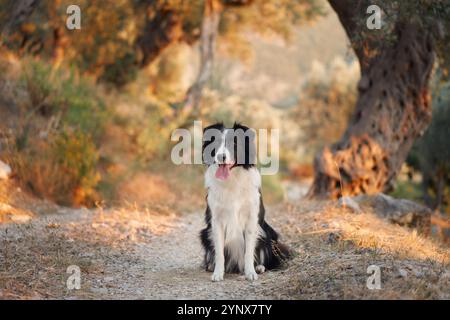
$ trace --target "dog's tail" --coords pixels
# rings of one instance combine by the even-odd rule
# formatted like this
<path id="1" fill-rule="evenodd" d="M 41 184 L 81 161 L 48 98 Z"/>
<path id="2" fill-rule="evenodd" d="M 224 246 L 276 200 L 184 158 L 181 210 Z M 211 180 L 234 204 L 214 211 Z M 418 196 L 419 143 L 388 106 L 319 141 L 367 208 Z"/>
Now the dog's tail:
<path id="1" fill-rule="evenodd" d="M 278 241 L 273 241 L 272 246 L 272 252 L 273 250 L 275 256 L 277 256 L 280 260 L 280 264 L 281 264 L 292 258 L 292 252 L 290 248 L 285 244 L 277 240 Z"/>
<path id="2" fill-rule="evenodd" d="M 265 258 L 260 258 L 263 265 L 268 269 L 278 269 L 284 266 L 289 259 L 293 257 L 292 251 L 287 245 L 279 241 L 279 235 L 268 223 L 264 221 L 262 227 L 265 233 L 265 237 L 262 239 L 260 239 L 260 253 Z"/>

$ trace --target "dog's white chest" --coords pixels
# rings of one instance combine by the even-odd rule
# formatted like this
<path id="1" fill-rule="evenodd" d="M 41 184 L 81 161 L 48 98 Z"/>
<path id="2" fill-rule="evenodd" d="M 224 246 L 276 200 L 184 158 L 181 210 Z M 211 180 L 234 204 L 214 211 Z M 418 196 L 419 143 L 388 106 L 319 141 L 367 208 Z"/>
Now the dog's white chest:
<path id="1" fill-rule="evenodd" d="M 254 206 L 258 207 L 260 196 L 259 192 L 261 185 L 261 178 L 259 173 L 256 168 L 251 168 L 247 170 L 240 167 L 237 167 L 231 170 L 230 177 L 226 180 L 220 180 L 215 177 L 216 165 L 212 165 L 208 169 L 205 175 L 205 186 L 208 190 L 208 203 L 213 209 L 226 210 L 226 211 L 243 209 L 248 206 Z"/>
<path id="2" fill-rule="evenodd" d="M 205 185 L 208 190 L 208 203 L 211 209 L 213 221 L 223 228 L 225 232 L 225 242 L 242 237 L 244 229 L 250 218 L 257 218 L 259 209 L 261 178 L 259 173 L 256 168 L 251 168 L 246 170 L 238 166 L 232 170 L 229 178 L 225 181 L 215 178 L 215 174 L 216 166 L 209 167 L 205 175 Z"/>

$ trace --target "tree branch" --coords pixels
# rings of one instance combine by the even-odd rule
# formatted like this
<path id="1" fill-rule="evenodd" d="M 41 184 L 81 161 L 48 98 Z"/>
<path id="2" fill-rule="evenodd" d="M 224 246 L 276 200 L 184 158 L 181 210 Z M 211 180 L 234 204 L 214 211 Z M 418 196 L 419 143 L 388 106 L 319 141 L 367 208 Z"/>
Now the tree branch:
<path id="1" fill-rule="evenodd" d="M 4 40 L 11 32 L 14 27 L 22 23 L 28 19 L 28 18 L 39 4 L 41 0 L 16 0 L 13 4 L 10 11 L 11 13 L 8 20 L 5 25 L 1 28 L 0 33 L 0 44 L 1 46 Z"/>
<path id="2" fill-rule="evenodd" d="M 345 31 L 355 53 L 360 63 L 362 74 L 369 64 L 369 59 L 366 53 L 368 49 L 369 44 L 367 40 L 364 40 L 360 43 L 354 40 L 362 35 L 358 27 L 358 19 L 364 19 L 366 10 L 369 4 L 366 0 L 329 0 L 330 5 L 336 13 Z"/>

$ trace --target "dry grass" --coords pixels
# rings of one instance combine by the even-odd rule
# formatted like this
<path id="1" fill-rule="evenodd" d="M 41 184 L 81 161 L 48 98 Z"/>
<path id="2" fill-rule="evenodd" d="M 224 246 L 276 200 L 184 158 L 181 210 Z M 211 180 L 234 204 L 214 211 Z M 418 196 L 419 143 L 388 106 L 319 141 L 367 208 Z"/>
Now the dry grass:
<path id="1" fill-rule="evenodd" d="M 300 202 L 268 208 L 269 221 L 283 236 L 296 253 L 294 258 L 285 270 L 260 277 L 261 285 L 254 288 L 261 296 L 295 299 L 450 299 L 449 249 L 436 241 L 399 226 L 393 225 L 368 212 L 356 214 L 336 206 L 334 202 Z M 0 269 L 0 297 L 5 299 L 54 298 L 112 298 L 105 288 L 114 292 L 122 290 L 113 286 L 128 286 L 128 296 L 133 296 L 138 290 L 135 283 L 147 283 L 140 277 L 148 272 L 148 263 L 135 253 L 144 247 L 151 251 L 155 246 L 170 251 L 180 235 L 187 232 L 186 223 L 190 223 L 190 216 L 183 216 L 171 208 L 157 205 L 144 209 L 132 205 L 119 209 L 76 210 L 59 208 L 53 215 L 45 214 L 27 224 L 8 224 L 0 225 Z M 79 265 L 83 275 L 82 289 L 76 293 L 68 291 L 65 286 L 67 265 Z M 381 267 L 381 290 L 370 290 L 366 287 L 367 269 L 371 264 Z M 207 281 L 204 272 L 189 269 L 190 277 L 198 278 L 198 282 Z M 231 284 L 251 292 L 246 281 Z M 165 292 L 165 296 L 180 296 L 180 292 Z M 188 228 L 193 240 L 198 236 Z M 191 267 L 192 262 L 183 260 L 184 264 Z M 105 280 L 112 276 L 116 279 L 111 282 Z M 195 221 L 194 229 L 200 228 Z M 198 283 L 199 289 L 204 284 Z"/>
<path id="2" fill-rule="evenodd" d="M 75 294 L 77 298 L 94 299 L 107 298 L 104 288 L 114 285 L 98 280 L 107 278 L 105 274 L 106 265 L 117 269 L 117 273 L 124 273 L 124 268 L 131 263 L 137 264 L 133 249 L 134 245 L 153 241 L 176 226 L 176 215 L 164 208 L 141 210 L 131 207 L 112 210 L 91 210 L 81 209 L 77 210 L 60 208 L 52 215 L 41 216 L 30 224 L 0 224 L 0 261 L 0 299 L 38 299 L 71 298 Z M 67 275 L 66 270 L 69 265 L 76 265 L 80 267 L 82 276 L 82 289 L 75 292 L 66 289 Z"/>
<path id="3" fill-rule="evenodd" d="M 172 191 L 169 185 L 162 176 L 143 172 L 141 172 L 123 182 L 119 187 L 120 191 L 117 199 L 123 203 L 137 203 L 143 205 L 147 205 L 156 200 L 163 203 L 170 203 L 175 202 L 176 196 Z"/>
<path id="4" fill-rule="evenodd" d="M 333 202 L 303 202 L 295 206 L 285 206 L 277 209 L 287 211 L 288 214 L 280 215 L 276 222 L 281 226 L 281 231 L 297 250 L 298 254 L 289 267 L 287 272 L 293 274 L 285 284 L 290 297 L 302 299 L 450 299 L 450 293 L 450 253 L 449 248 L 432 239 L 423 237 L 415 232 L 389 223 L 368 212 L 357 214 L 338 207 Z M 378 265 L 381 269 L 382 290 L 370 290 L 365 286 L 368 276 L 366 268 L 371 265 Z"/>
<path id="5" fill-rule="evenodd" d="M 2 246 L 0 253 L 2 262 L 0 270 L 0 298 L 7 299 L 48 299 L 62 297 L 68 293 L 65 288 L 66 274 L 66 268 L 70 265 L 78 265 L 83 273 L 89 275 L 101 272 L 102 264 L 94 263 L 87 257 L 83 257 L 83 247 L 78 243 L 71 242 L 53 227 L 25 225 L 15 225 L 9 227 L 1 228 L 0 239 Z"/>
<path id="6" fill-rule="evenodd" d="M 20 182 L 23 188 L 30 190 L 33 194 L 43 199 L 47 199 L 61 203 L 70 203 L 74 196 L 74 191 L 77 186 L 75 180 L 67 171 L 67 170 L 54 159 L 41 156 L 34 157 L 24 153 L 12 152 L 5 156 L 5 157 L 12 167 L 16 176 Z"/>
<path id="7" fill-rule="evenodd" d="M 142 210 L 155 207 L 159 208 L 164 207 L 169 210 L 180 212 L 191 212 L 198 209 L 203 203 L 204 199 L 203 190 L 204 190 L 203 181 L 202 168 L 198 166 L 177 166 L 167 162 L 168 160 L 155 160 L 147 170 L 138 170 L 134 172 L 124 174 L 125 178 L 121 182 L 117 183 L 116 194 L 114 201 L 106 201 L 106 205 L 110 205 L 129 208 L 132 207 Z M 192 192 L 192 190 L 198 190 L 198 192 Z"/>
<path id="8" fill-rule="evenodd" d="M 113 248 L 122 248 L 134 243 L 140 243 L 153 240 L 156 237 L 168 232 L 176 226 L 176 220 L 177 216 L 169 207 L 156 206 L 152 208 L 137 209 L 139 208 L 131 205 L 126 207 L 105 210 L 101 208 L 95 211 L 86 211 L 84 219 L 85 223 L 72 222 L 64 226 L 65 232 L 69 238 L 79 241 L 84 241 L 96 245 L 107 246 Z M 81 224 L 86 227 L 80 228 Z"/>
<path id="9" fill-rule="evenodd" d="M 21 195 L 21 189 L 16 186 L 14 182 L 8 179 L 9 180 L 0 180 L 0 224 L 5 223 L 13 222 L 20 223 L 28 222 L 35 214 L 26 206 L 26 200 Z M 20 206 L 16 206 L 15 203 L 20 202 L 23 204 Z"/>

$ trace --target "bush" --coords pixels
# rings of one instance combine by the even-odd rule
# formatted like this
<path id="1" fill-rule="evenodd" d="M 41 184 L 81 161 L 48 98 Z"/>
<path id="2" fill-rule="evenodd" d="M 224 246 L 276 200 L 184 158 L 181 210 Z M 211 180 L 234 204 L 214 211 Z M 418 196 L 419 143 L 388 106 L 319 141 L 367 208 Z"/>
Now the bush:
<path id="1" fill-rule="evenodd" d="M 20 113 L 17 120 L 17 128 L 14 132 L 14 138 L 8 140 L 5 156 L 12 166 L 18 180 L 24 187 L 40 197 L 52 200 L 60 204 L 69 205 L 91 204 L 98 199 L 96 187 L 100 179 L 98 168 L 99 154 L 98 150 L 105 124 L 108 119 L 107 111 L 93 84 L 89 79 L 77 76 L 72 70 L 53 70 L 49 64 L 42 61 L 26 60 L 23 63 L 23 73 L 20 79 L 15 85 L 20 87 L 29 95 L 29 103 L 20 108 Z"/>
<path id="2" fill-rule="evenodd" d="M 322 147 L 336 142 L 344 132 L 355 107 L 357 95 L 356 85 L 359 77 L 358 63 L 355 61 L 349 64 L 337 57 L 327 68 L 319 63 L 314 63 L 310 74 L 305 82 L 300 98 L 300 103 L 291 113 L 292 118 L 297 122 L 302 131 L 300 145 L 304 146 L 307 151 L 303 157 L 311 159 Z"/>
<path id="3" fill-rule="evenodd" d="M 264 201 L 270 204 L 278 203 L 284 200 L 284 191 L 279 175 L 262 175 L 262 190 Z"/>
<path id="4" fill-rule="evenodd" d="M 448 207 L 450 203 L 450 107 L 450 83 L 448 82 L 440 86 L 433 94 L 433 116 L 431 124 L 425 133 L 415 144 L 407 160 L 409 164 L 419 170 L 422 174 L 423 185 L 425 193 L 424 196 L 426 204 L 436 210 L 441 206 Z"/>
<path id="5" fill-rule="evenodd" d="M 31 60 L 25 62 L 23 80 L 26 89 L 30 97 L 31 103 L 29 107 L 29 112 L 38 112 L 42 116 L 47 118 L 54 117 L 60 117 L 61 121 L 61 127 L 69 127 L 80 130 L 91 135 L 97 140 L 104 128 L 105 121 L 107 117 L 107 111 L 102 100 L 95 91 L 95 83 L 88 78 L 81 78 L 77 76 L 74 70 L 53 70 L 50 64 L 40 61 Z"/>
<path id="6" fill-rule="evenodd" d="M 81 132 L 76 132 L 73 136 L 64 134 L 53 139 L 48 142 L 33 140 L 33 146 L 24 149 L 20 151 L 16 150 L 9 150 L 7 160 L 12 166 L 20 183 L 34 194 L 39 197 L 51 200 L 59 204 L 65 205 L 82 204 L 90 204 L 97 200 L 98 197 L 95 188 L 100 179 L 99 175 L 96 168 L 98 159 L 98 154 L 95 146 L 92 142 L 89 137 Z"/>

